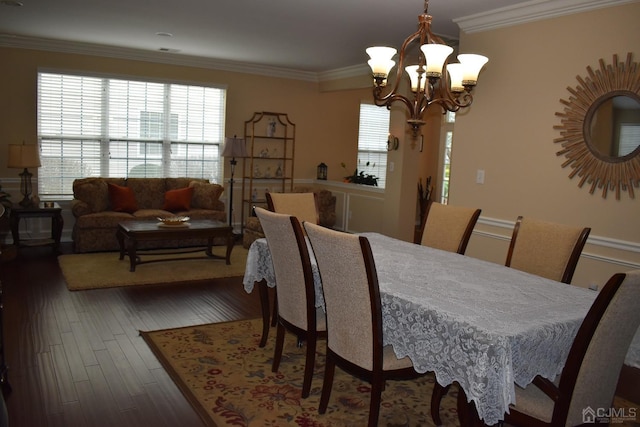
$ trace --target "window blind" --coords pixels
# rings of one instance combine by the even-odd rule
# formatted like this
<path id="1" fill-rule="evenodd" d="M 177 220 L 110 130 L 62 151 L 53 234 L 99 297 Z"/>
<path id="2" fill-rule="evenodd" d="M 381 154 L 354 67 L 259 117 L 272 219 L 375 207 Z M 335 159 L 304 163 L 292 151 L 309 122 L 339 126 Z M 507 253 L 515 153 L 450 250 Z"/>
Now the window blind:
<path id="1" fill-rule="evenodd" d="M 177 177 L 182 176 L 207 179 L 213 182 L 222 182 L 221 145 L 224 139 L 226 90 L 221 88 L 129 80 L 88 76 L 51 73 L 38 73 L 38 135 L 41 148 L 42 166 L 39 171 L 39 194 L 45 198 L 69 198 L 72 194 L 72 182 L 78 178 L 96 176 L 121 177 Z"/>

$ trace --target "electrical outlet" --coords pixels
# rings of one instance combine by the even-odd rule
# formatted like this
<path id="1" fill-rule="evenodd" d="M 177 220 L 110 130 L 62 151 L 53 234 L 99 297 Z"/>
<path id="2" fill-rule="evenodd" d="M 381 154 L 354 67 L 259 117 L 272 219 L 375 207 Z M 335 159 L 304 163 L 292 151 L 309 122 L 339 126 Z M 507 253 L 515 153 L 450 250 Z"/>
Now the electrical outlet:
<path id="1" fill-rule="evenodd" d="M 484 184 L 485 178 L 485 171 L 481 169 L 478 169 L 477 172 L 476 179 L 476 183 L 479 184 Z"/>

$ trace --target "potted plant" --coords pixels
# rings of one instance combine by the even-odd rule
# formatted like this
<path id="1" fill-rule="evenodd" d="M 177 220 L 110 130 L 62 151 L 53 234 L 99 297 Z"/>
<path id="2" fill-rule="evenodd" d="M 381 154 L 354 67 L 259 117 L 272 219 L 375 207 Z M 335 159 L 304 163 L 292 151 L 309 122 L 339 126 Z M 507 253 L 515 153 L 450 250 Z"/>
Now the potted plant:
<path id="1" fill-rule="evenodd" d="M 357 167 L 352 174 L 344 177 L 344 181 L 350 183 L 360 184 L 374 186 L 378 186 L 378 178 L 374 175 L 365 173 L 363 170 L 358 171 Z M 346 166 L 344 162 L 340 164 L 346 172 Z M 367 162 L 365 166 L 369 166 L 371 162 Z"/>

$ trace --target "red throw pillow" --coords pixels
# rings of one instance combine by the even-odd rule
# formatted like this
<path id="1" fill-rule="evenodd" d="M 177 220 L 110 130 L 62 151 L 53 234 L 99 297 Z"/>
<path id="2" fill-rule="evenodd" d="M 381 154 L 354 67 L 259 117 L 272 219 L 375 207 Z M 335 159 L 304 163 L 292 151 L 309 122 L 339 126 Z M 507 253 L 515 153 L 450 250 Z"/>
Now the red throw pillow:
<path id="1" fill-rule="evenodd" d="M 110 183 L 108 183 L 108 190 L 111 206 L 113 211 L 120 212 L 132 213 L 138 210 L 137 202 L 134 194 L 131 188 L 125 187 Z"/>
<path id="2" fill-rule="evenodd" d="M 164 201 L 163 210 L 172 211 L 170 212 L 186 211 L 190 209 L 191 201 L 194 189 L 193 187 L 186 187 L 181 189 L 169 190 L 165 192 L 165 197 Z"/>

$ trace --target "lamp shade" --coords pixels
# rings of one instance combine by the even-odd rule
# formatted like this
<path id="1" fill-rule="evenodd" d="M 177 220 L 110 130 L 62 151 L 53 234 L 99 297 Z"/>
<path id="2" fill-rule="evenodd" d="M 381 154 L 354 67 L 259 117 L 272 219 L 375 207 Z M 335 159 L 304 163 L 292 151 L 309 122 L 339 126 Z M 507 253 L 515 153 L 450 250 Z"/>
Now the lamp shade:
<path id="1" fill-rule="evenodd" d="M 231 138 L 229 137 L 225 138 L 225 141 L 222 152 L 222 157 L 233 157 L 231 158 L 240 157 L 247 157 L 248 155 L 245 145 L 245 140 L 241 138 L 236 138 L 235 136 Z"/>
<path id="2" fill-rule="evenodd" d="M 449 74 L 450 80 L 450 87 L 452 92 L 457 93 L 464 91 L 464 87 L 462 82 L 463 80 L 463 68 L 462 64 L 458 63 L 454 63 L 452 64 L 448 64 L 446 68 Z"/>
<path id="3" fill-rule="evenodd" d="M 380 46 L 366 48 L 366 52 L 371 58 L 368 62 L 374 76 L 383 76 L 385 79 L 395 64 L 392 58 L 397 51 L 393 48 Z"/>
<path id="4" fill-rule="evenodd" d="M 424 82 L 426 78 L 418 73 L 419 65 L 413 65 L 405 67 L 405 71 L 406 71 L 410 78 L 411 86 L 411 91 L 416 92 L 424 87 Z"/>
<path id="5" fill-rule="evenodd" d="M 426 75 L 429 77 L 441 77 L 444 64 L 448 57 L 454 50 L 449 46 L 441 44 L 425 44 L 420 47 L 426 58 Z"/>
<path id="6" fill-rule="evenodd" d="M 475 85 L 477 81 L 479 73 L 484 65 L 488 62 L 488 58 L 484 56 L 476 54 L 458 54 L 458 59 L 463 66 L 463 84 L 468 85 Z"/>
<path id="7" fill-rule="evenodd" d="M 9 168 L 33 168 L 40 167 L 41 165 L 38 146 L 34 144 L 9 144 L 9 148 L 7 166 Z"/>

